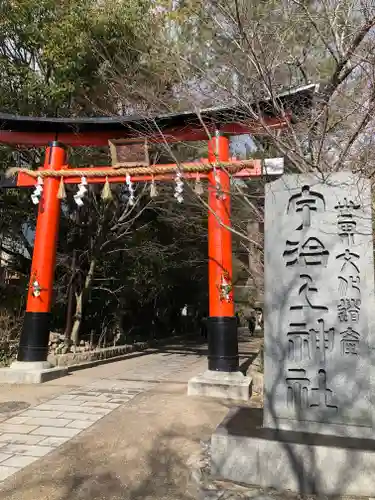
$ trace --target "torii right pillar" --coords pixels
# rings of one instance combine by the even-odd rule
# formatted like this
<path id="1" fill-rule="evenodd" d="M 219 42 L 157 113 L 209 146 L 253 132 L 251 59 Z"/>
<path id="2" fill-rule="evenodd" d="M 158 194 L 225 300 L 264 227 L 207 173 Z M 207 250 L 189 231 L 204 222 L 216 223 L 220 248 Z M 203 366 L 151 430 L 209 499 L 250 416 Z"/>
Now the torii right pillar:
<path id="1" fill-rule="evenodd" d="M 212 397 L 246 401 L 250 398 L 251 384 L 251 379 L 240 372 L 238 347 L 237 320 L 234 314 L 234 307 L 232 283 L 232 240 L 230 210 L 230 177 L 226 171 L 219 167 L 210 172 L 208 182 L 208 203 L 209 209 L 208 220 L 209 312 L 207 321 L 208 339 L 208 370 L 201 375 L 190 379 L 188 385 L 188 395 Z M 208 158 L 211 163 L 229 162 L 229 139 L 218 132 L 208 143 Z"/>

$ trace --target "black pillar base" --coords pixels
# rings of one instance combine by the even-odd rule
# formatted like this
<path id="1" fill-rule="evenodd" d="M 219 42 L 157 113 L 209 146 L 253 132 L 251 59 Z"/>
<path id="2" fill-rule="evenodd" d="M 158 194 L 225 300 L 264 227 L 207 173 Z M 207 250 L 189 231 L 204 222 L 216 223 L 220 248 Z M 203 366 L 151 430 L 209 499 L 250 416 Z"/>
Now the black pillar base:
<path id="1" fill-rule="evenodd" d="M 51 318 L 51 314 L 43 312 L 26 312 L 20 339 L 17 360 L 22 361 L 35 362 L 47 360 Z"/>
<path id="2" fill-rule="evenodd" d="M 231 372 L 239 371 L 238 337 L 237 332 L 237 317 L 210 317 L 207 319 L 208 341 L 208 369 L 212 371 Z"/>

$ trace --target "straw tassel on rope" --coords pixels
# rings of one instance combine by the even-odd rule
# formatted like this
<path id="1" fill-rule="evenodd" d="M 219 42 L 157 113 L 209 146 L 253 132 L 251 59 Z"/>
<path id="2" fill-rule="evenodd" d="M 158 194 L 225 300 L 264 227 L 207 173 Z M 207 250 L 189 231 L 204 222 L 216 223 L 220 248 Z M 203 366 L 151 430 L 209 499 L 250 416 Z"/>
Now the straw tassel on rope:
<path id="1" fill-rule="evenodd" d="M 101 198 L 105 201 L 110 201 L 114 198 L 113 197 L 108 179 L 108 177 L 106 177 L 106 180 L 101 194 Z"/>
<path id="2" fill-rule="evenodd" d="M 204 194 L 204 190 L 202 182 L 199 175 L 196 178 L 195 182 L 194 191 L 198 196 L 202 196 Z"/>
<path id="3" fill-rule="evenodd" d="M 150 196 L 151 198 L 155 198 L 159 195 L 158 194 L 157 186 L 156 186 L 154 178 L 153 177 L 151 182 L 150 189 Z"/>
<path id="4" fill-rule="evenodd" d="M 64 181 L 63 177 L 61 177 L 58 191 L 57 196 L 58 199 L 61 200 L 66 199 L 66 193 Z"/>

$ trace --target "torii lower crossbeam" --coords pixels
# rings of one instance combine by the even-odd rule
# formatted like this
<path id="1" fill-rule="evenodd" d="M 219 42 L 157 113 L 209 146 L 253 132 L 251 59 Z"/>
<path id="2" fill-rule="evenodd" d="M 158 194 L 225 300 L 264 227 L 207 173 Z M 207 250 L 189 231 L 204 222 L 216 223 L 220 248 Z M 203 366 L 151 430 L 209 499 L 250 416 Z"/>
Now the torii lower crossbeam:
<path id="1" fill-rule="evenodd" d="M 126 181 L 126 176 L 122 175 L 116 175 L 118 169 L 108 166 L 73 169 L 68 165 L 63 165 L 61 169 L 56 171 L 55 177 L 60 179 L 63 178 L 65 184 L 79 184 L 84 176 L 88 184 L 104 184 L 107 180 L 111 183 L 124 184 Z M 209 179 L 209 172 L 190 172 L 185 169 L 189 167 L 197 167 L 197 162 L 180 165 L 176 164 L 157 165 L 158 170 L 166 169 L 175 173 L 169 173 L 141 174 L 131 175 L 132 182 L 164 181 L 169 181 L 174 179 L 177 171 L 181 170 L 185 179 Z M 243 162 L 234 160 L 230 162 L 231 167 L 235 167 L 235 170 L 228 169 L 229 173 L 235 178 L 241 178 L 260 177 L 262 174 L 262 166 L 260 160 L 254 160 Z M 36 185 L 38 176 L 44 177 L 48 177 L 48 174 L 44 176 L 44 168 L 34 171 L 32 176 L 20 169 L 17 178 L 16 187 L 32 187 Z M 220 167 L 220 164 L 215 163 L 209 164 L 212 169 L 215 166 Z M 126 168 L 122 169 L 131 172 L 133 168 Z M 241 168 L 242 165 L 247 168 Z M 111 172 L 109 176 L 107 172 Z M 63 174 L 70 174 L 68 176 Z"/>

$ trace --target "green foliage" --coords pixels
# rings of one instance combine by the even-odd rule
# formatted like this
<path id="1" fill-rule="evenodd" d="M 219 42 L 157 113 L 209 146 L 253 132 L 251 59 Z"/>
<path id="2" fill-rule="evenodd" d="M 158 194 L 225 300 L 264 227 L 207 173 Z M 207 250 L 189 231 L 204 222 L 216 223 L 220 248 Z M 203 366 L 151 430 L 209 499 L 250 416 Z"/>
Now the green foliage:
<path id="1" fill-rule="evenodd" d="M 0 109 L 27 114 L 50 114 L 69 115 L 73 113 L 92 112 L 92 105 L 97 104 L 103 97 L 104 82 L 101 77 L 103 65 L 107 64 L 103 57 L 103 53 L 109 60 L 120 52 L 131 66 L 139 56 L 144 45 L 140 30 L 144 32 L 149 4 L 148 0 L 140 0 L 109 2 L 99 2 L 91 0 L 67 0 L 59 2 L 52 0 L 3 0 L 0 5 L 0 71 L 2 78 L 0 82 Z"/>
<path id="2" fill-rule="evenodd" d="M 112 2 L 88 0 L 2 0 L 0 8 L 0 111 L 18 114 L 63 116 L 108 114 L 135 108 L 149 102 L 150 96 L 163 96 L 154 109 L 167 108 L 165 96 L 170 95 L 172 86 L 180 78 L 166 57 L 173 46 L 165 35 L 165 18 L 155 15 L 153 0 L 119 0 Z M 173 327 L 178 328 L 178 314 L 185 303 L 206 306 L 206 220 L 193 204 L 179 208 L 176 203 L 156 203 L 146 208 L 148 197 L 142 199 L 135 213 L 142 212 L 133 223 L 125 217 L 125 225 L 120 220 L 128 203 L 123 188 L 119 187 L 114 194 L 114 202 L 106 206 L 100 199 L 100 191 L 93 189 L 83 208 L 78 209 L 72 200 L 72 187 L 62 210 L 57 261 L 54 327 L 63 331 L 65 326 L 67 289 L 72 277 L 70 268 L 73 250 L 78 254 L 77 270 L 73 278 L 76 293 L 84 290 L 81 333 L 85 335 L 92 330 L 99 336 L 106 325 L 113 329 L 121 323 L 121 315 L 125 331 L 136 337 L 148 336 L 158 322 L 157 334 L 168 334 Z M 37 208 L 30 203 L 29 192 L 10 191 L 0 192 L 0 233 L 3 241 L 12 241 L 10 266 L 21 273 L 18 293 L 14 295 L 14 288 L 4 287 L 4 294 L 25 298 Z M 0 167 L 3 171 L 11 166 L 25 164 L 34 168 L 43 162 L 43 151 L 39 149 L 17 150 L 1 146 L 0 151 Z M 69 152 L 69 164 L 108 164 L 108 151 L 88 148 L 77 148 Z M 85 286 L 92 261 L 95 265 L 92 281 Z M 164 193 L 167 199 L 174 196 L 170 191 Z M 164 50 L 165 60 L 160 59 L 160 50 Z"/>

